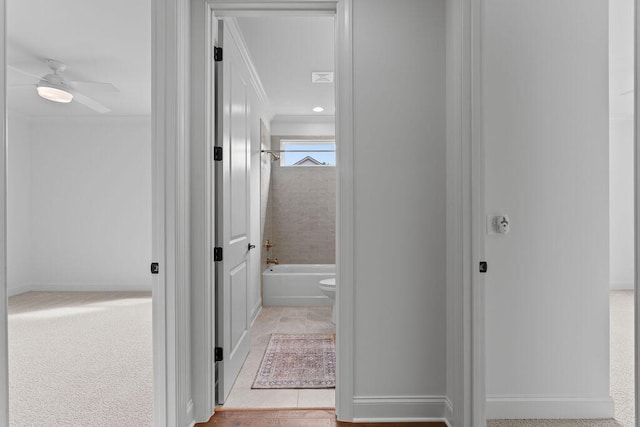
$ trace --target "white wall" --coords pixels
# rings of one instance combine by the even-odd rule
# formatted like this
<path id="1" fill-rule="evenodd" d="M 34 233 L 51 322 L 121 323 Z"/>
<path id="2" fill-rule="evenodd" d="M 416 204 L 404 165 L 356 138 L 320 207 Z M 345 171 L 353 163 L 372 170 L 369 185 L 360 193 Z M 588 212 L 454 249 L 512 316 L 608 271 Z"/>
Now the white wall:
<path id="1" fill-rule="evenodd" d="M 487 417 L 494 418 L 612 417 L 613 405 L 609 395 L 609 260 L 608 45 L 608 2 L 604 0 L 554 0 L 518 2 L 507 0 L 488 0 L 483 2 L 482 19 L 483 138 L 486 150 L 486 213 L 508 213 L 512 222 L 511 232 L 503 237 L 487 236 L 487 255 L 489 270 L 486 280 Z"/>
<path id="2" fill-rule="evenodd" d="M 9 143 L 15 154 L 9 165 L 14 182 L 9 184 L 10 202 L 15 202 L 9 228 L 21 231 L 20 241 L 10 240 L 9 254 L 20 254 L 19 258 L 10 257 L 9 271 L 24 272 L 24 265 L 30 266 L 28 273 L 13 277 L 16 281 L 9 286 L 20 286 L 35 290 L 151 290 L 149 267 L 151 259 L 151 154 L 150 122 L 148 118 L 30 118 L 29 133 L 14 125 L 20 121 L 10 120 L 15 130 L 22 130 L 18 136 L 10 131 Z M 18 143 L 29 135 L 31 150 L 27 152 L 27 144 L 18 150 Z M 14 169 L 14 160 L 24 163 L 28 169 L 22 170 Z M 18 186 L 30 181 L 30 191 Z"/>
<path id="3" fill-rule="evenodd" d="M 445 0 L 355 0 L 353 4 L 354 98 L 354 167 L 353 174 L 355 195 L 354 332 L 354 417 L 397 419 L 443 417 L 445 412 L 446 334 L 446 262 L 445 167 L 446 161 L 445 118 Z"/>
<path id="4" fill-rule="evenodd" d="M 322 135 L 324 136 L 335 135 L 335 116 L 275 116 L 271 122 L 271 131 L 272 135 L 285 135 L 308 136 L 315 136 Z"/>
<path id="5" fill-rule="evenodd" d="M 7 279 L 9 295 L 14 295 L 28 289 L 31 282 L 31 276 L 32 268 L 30 252 L 31 234 L 31 151 L 31 136 L 28 118 L 10 110 L 7 122 L 8 161 L 7 206 L 7 264 Z"/>
<path id="6" fill-rule="evenodd" d="M 634 159 L 634 133 L 633 103 L 634 97 L 632 92 L 634 75 L 634 0 L 617 0 L 609 2 L 609 24 L 610 110 L 610 149 L 609 153 L 610 167 L 610 283 L 612 289 L 633 289 L 634 275 L 634 179 L 633 175 Z"/>

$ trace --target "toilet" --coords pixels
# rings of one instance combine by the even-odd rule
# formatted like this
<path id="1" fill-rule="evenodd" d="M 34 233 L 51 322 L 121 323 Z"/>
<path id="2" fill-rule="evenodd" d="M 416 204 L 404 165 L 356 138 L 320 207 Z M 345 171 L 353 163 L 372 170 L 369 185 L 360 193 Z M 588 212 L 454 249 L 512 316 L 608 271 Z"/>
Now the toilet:
<path id="1" fill-rule="evenodd" d="M 336 324 L 335 305 L 335 301 L 336 285 L 335 276 L 334 278 L 324 279 L 319 282 L 319 287 L 322 292 L 328 297 L 332 300 L 332 323 Z"/>

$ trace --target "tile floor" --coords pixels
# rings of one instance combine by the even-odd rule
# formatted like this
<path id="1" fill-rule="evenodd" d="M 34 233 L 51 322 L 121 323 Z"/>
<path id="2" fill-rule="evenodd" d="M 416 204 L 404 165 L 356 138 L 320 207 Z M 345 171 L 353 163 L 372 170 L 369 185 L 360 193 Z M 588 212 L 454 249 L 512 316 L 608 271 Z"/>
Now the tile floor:
<path id="1" fill-rule="evenodd" d="M 326 334 L 335 333 L 335 325 L 331 323 L 331 307 L 263 307 L 251 329 L 251 350 L 243 366 L 228 398 L 224 405 L 224 409 L 231 408 L 328 408 L 335 407 L 335 389 L 290 389 L 252 390 L 251 386 L 254 380 L 270 337 L 271 333 L 311 333 Z"/>

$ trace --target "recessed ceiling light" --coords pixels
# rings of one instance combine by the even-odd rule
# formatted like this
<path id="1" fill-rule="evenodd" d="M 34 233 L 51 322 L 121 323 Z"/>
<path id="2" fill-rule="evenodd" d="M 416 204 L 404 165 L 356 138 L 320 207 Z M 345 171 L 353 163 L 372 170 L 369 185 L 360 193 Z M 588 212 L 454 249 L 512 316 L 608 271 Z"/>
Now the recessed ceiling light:
<path id="1" fill-rule="evenodd" d="M 316 112 L 323 112 L 324 110 L 324 108 L 320 106 L 317 106 L 313 108 L 313 111 Z"/>

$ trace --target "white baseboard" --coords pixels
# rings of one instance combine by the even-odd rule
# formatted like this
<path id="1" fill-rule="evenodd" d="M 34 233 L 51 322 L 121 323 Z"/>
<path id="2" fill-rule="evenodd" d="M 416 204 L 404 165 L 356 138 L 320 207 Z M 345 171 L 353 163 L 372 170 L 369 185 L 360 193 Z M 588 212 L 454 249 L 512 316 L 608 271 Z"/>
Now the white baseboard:
<path id="1" fill-rule="evenodd" d="M 452 403 L 449 398 L 450 397 L 446 397 L 445 406 L 445 423 L 450 427 L 454 425 L 454 420 L 453 407 Z"/>
<path id="2" fill-rule="evenodd" d="M 614 404 L 612 398 L 608 396 L 603 398 L 569 397 L 487 397 L 486 413 L 487 419 L 590 419 L 613 418 L 614 414 Z"/>
<path id="3" fill-rule="evenodd" d="M 22 293 L 39 291 L 44 292 L 151 292 L 152 288 L 151 285 L 139 284 L 117 284 L 103 283 L 85 284 L 51 283 L 32 283 L 12 287 L 8 289 L 9 296 L 17 295 Z"/>
<path id="4" fill-rule="evenodd" d="M 194 410 L 195 412 L 194 404 L 193 400 L 189 400 L 189 401 L 186 408 L 186 422 L 185 424 L 189 426 L 195 426 L 195 415 Z"/>
<path id="5" fill-rule="evenodd" d="M 447 406 L 451 404 L 445 396 L 378 396 L 374 397 L 356 396 L 353 399 L 353 422 L 444 422 L 448 425 L 450 425 L 446 415 L 448 410 Z"/>
<path id="6" fill-rule="evenodd" d="M 24 284 L 14 285 L 9 286 L 7 291 L 8 297 L 17 295 L 31 291 L 32 284 L 24 283 Z"/>
<path id="7" fill-rule="evenodd" d="M 632 282 L 618 282 L 614 283 L 610 283 L 610 290 L 634 290 L 634 283 Z"/>

